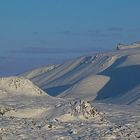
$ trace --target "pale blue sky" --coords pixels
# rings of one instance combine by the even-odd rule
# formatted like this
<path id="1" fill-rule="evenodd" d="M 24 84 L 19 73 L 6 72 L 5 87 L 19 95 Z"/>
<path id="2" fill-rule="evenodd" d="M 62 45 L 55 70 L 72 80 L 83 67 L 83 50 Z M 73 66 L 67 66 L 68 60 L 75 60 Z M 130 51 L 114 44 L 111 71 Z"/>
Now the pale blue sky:
<path id="1" fill-rule="evenodd" d="M 0 66 L 2 69 L 0 73 L 10 73 L 10 67 L 14 65 L 17 69 L 12 68 L 11 73 L 19 73 L 26 70 L 51 63 L 60 63 L 67 59 L 94 51 L 101 50 L 110 50 L 114 49 L 117 43 L 128 43 L 138 41 L 140 40 L 140 0 L 0 0 Z M 24 67 L 20 64 L 20 62 L 24 63 Z M 4 65 L 8 64 L 8 66 Z"/>

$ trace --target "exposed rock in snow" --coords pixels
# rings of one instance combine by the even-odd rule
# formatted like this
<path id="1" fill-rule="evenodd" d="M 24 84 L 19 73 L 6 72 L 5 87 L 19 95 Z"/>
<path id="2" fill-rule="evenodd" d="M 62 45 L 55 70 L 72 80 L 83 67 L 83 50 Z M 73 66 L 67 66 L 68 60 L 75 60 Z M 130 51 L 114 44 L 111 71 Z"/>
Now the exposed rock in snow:
<path id="1" fill-rule="evenodd" d="M 90 101 L 78 100 L 76 101 L 70 102 L 69 105 L 65 105 L 64 111 L 59 115 L 56 119 L 63 122 L 67 122 L 77 120 L 90 120 L 92 119 L 103 120 L 103 116 L 98 112 L 97 111 L 92 105 Z"/>
<path id="2" fill-rule="evenodd" d="M 79 100 L 81 101 L 77 101 L 73 103 L 71 103 L 71 111 L 69 113 L 73 116 L 81 117 L 85 119 L 88 119 L 93 118 L 98 114 L 96 109 L 93 107 L 89 101 L 85 101 Z"/>
<path id="3" fill-rule="evenodd" d="M 138 42 L 128 45 L 118 44 L 117 49 L 117 50 L 121 50 L 130 49 L 140 48 L 140 42 Z"/>
<path id="4" fill-rule="evenodd" d="M 6 114 L 8 112 L 12 110 L 16 111 L 15 110 L 15 109 L 11 107 L 1 106 L 0 107 L 0 115 L 2 115 L 2 116 Z"/>

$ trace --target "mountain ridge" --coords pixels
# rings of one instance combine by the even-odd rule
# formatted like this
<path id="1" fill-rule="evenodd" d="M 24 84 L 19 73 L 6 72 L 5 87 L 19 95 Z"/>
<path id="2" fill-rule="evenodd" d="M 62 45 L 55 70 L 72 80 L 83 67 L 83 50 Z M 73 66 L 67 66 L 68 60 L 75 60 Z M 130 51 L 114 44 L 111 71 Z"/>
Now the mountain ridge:
<path id="1" fill-rule="evenodd" d="M 51 95 L 56 96 L 63 98 L 75 98 L 84 99 L 88 97 L 88 99 L 93 100 L 95 100 L 106 101 L 111 102 L 112 99 L 116 104 L 118 100 L 118 98 L 124 97 L 126 96 L 123 95 L 132 90 L 140 83 L 139 68 L 140 70 L 140 49 L 138 48 L 132 48 L 131 45 L 129 49 L 125 49 L 107 52 L 97 53 L 92 55 L 82 56 L 72 60 L 60 65 L 54 69 L 51 70 L 46 72 L 41 75 L 33 77 L 31 80 L 38 86 Z M 134 98 L 133 95 L 130 97 Z M 123 102 L 127 104 L 125 101 Z M 135 103 L 138 104 L 140 103 Z"/>

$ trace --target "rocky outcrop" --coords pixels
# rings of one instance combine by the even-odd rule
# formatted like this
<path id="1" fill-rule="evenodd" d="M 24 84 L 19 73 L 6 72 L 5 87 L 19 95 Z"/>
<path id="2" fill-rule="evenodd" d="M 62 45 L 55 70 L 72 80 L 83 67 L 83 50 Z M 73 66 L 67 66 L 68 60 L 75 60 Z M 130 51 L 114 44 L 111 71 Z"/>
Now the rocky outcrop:
<path id="1" fill-rule="evenodd" d="M 77 101 L 73 103 L 71 103 L 71 111 L 68 113 L 71 113 L 72 116 L 77 116 L 75 117 L 81 116 L 86 119 L 92 118 L 96 116 L 98 114 L 97 110 L 93 107 L 89 101 L 79 100 L 81 101 Z"/>
<path id="2" fill-rule="evenodd" d="M 83 100 L 76 100 L 78 101 L 74 101 L 64 105 L 61 107 L 60 108 L 58 107 L 60 110 L 63 110 L 60 114 L 55 117 L 55 116 L 51 118 L 55 118 L 59 121 L 66 122 L 78 120 L 90 120 L 94 119 L 96 120 L 103 121 L 104 119 L 102 115 L 92 106 L 91 102 Z"/>
<path id="3" fill-rule="evenodd" d="M 120 44 L 120 42 L 117 46 L 117 50 L 122 50 L 129 49 L 133 49 L 140 48 L 140 42 L 135 42 L 137 43 L 128 44 L 130 45 Z"/>

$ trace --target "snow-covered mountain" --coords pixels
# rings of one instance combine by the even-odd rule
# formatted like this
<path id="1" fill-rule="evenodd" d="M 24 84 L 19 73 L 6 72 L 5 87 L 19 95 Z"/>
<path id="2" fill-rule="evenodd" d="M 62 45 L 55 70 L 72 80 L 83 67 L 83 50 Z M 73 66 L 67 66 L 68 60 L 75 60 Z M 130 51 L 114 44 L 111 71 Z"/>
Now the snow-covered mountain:
<path id="1" fill-rule="evenodd" d="M 65 98 L 72 98 L 87 99 L 94 100 L 98 101 L 99 100 L 117 103 L 120 103 L 118 98 L 121 98 L 121 103 L 139 104 L 139 96 L 134 94 L 130 94 L 130 91 L 133 91 L 140 83 L 140 76 L 139 72 L 140 68 L 140 52 L 139 43 L 133 43 L 135 44 L 117 46 L 117 50 L 108 52 L 97 53 L 89 56 L 83 56 L 60 65 L 54 69 L 50 71 L 45 72 L 39 75 L 35 74 L 31 79 L 33 82 L 45 91 L 47 91 L 50 95 L 57 96 Z M 126 97 L 129 92 L 129 97 L 127 102 Z M 130 101 L 128 100 L 136 98 L 136 100 Z M 33 71 L 30 72 L 33 73 Z"/>

